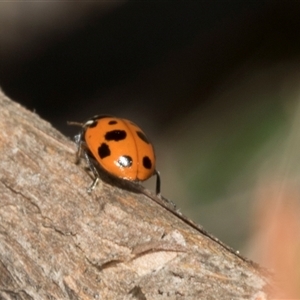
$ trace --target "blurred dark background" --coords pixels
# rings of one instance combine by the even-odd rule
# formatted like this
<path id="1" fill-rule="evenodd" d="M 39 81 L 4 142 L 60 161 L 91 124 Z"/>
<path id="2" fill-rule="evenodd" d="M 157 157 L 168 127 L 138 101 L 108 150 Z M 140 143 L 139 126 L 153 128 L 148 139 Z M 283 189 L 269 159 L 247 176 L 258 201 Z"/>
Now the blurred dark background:
<path id="1" fill-rule="evenodd" d="M 162 190 L 164 195 L 174 201 L 184 213 L 225 242 L 241 250 L 246 249 L 253 223 L 251 209 L 257 183 L 284 162 L 281 154 L 286 151 L 297 109 L 300 74 L 299 64 L 300 54 L 300 1 L 190 1 L 186 2 L 154 1 L 107 1 L 103 2 L 27 2 L 22 3 L 10 2 L 0 3 L 0 86 L 9 97 L 36 112 L 69 137 L 73 136 L 78 129 L 67 126 L 66 121 L 84 121 L 96 114 L 110 114 L 131 119 L 143 128 L 155 145 L 158 159 L 157 167 L 162 173 Z M 153 189 L 153 181 L 146 185 Z"/>

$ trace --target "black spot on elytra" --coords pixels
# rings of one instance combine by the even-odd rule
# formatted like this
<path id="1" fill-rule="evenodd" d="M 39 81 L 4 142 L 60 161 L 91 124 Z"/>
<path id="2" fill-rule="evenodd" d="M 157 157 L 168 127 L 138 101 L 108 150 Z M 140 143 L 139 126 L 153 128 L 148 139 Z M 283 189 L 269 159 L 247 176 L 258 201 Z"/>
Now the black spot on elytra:
<path id="1" fill-rule="evenodd" d="M 120 156 L 118 160 L 119 167 L 120 166 L 126 168 L 130 167 L 132 165 L 132 161 L 133 162 L 131 157 L 126 155 L 122 155 L 124 156 Z"/>
<path id="2" fill-rule="evenodd" d="M 144 156 L 143 159 L 143 166 L 147 169 L 151 169 L 152 167 L 152 163 L 149 157 L 148 156 Z"/>
<path id="3" fill-rule="evenodd" d="M 105 139 L 108 141 L 117 141 L 124 140 L 126 137 L 127 136 L 126 131 L 122 130 L 114 130 L 107 132 L 105 135 Z"/>
<path id="4" fill-rule="evenodd" d="M 110 125 L 114 125 L 118 123 L 116 120 L 112 120 L 107 123 Z"/>
<path id="5" fill-rule="evenodd" d="M 89 127 L 89 128 L 93 128 L 97 126 L 98 122 L 99 121 L 94 120 L 96 121 L 92 121 L 94 122 L 90 124 Z"/>
<path id="6" fill-rule="evenodd" d="M 100 147 L 98 149 L 98 153 L 101 159 L 105 158 L 106 157 L 110 156 L 111 152 L 109 147 L 106 143 L 102 143 Z"/>
<path id="7" fill-rule="evenodd" d="M 151 143 L 149 141 L 143 132 L 139 131 L 136 132 L 138 136 L 140 139 L 148 144 Z"/>

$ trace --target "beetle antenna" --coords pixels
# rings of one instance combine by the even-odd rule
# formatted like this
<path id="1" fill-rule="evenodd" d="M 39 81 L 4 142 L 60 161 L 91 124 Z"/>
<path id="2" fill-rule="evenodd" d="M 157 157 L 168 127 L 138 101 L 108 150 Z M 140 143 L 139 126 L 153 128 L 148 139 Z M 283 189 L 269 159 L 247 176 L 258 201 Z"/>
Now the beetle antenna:
<path id="1" fill-rule="evenodd" d="M 84 123 L 69 121 L 67 121 L 67 124 L 70 125 L 81 126 L 81 128 L 84 124 Z"/>

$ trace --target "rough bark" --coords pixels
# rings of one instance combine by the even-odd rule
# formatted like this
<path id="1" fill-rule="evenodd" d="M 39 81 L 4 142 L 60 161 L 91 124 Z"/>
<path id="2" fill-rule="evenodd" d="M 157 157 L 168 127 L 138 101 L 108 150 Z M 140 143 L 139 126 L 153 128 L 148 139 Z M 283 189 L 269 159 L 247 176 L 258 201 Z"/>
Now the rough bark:
<path id="1" fill-rule="evenodd" d="M 271 280 L 258 266 L 236 255 L 186 223 L 153 201 L 146 195 L 123 188 L 110 182 L 102 182 L 90 196 L 85 189 L 92 182 L 83 165 L 75 165 L 75 145 L 38 116 L 10 100 L 0 92 L 0 291 L 0 299 L 200 299 L 268 299 L 268 294 L 271 287 Z"/>

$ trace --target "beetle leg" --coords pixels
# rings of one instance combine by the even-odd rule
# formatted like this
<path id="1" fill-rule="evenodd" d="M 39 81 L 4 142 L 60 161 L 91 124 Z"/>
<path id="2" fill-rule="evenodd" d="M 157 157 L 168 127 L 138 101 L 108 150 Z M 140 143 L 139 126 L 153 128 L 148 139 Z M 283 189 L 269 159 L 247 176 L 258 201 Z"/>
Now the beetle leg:
<path id="1" fill-rule="evenodd" d="M 161 181 L 160 174 L 159 170 L 158 172 L 156 169 L 154 174 L 156 175 L 156 194 L 159 198 L 160 197 Z"/>
<path id="2" fill-rule="evenodd" d="M 97 169 L 91 160 L 91 159 L 86 151 L 84 151 L 84 156 L 89 167 L 93 174 L 94 179 L 91 185 L 88 187 L 87 192 L 90 193 L 91 193 L 98 183 L 100 177 Z"/>
<path id="3" fill-rule="evenodd" d="M 78 134 L 74 136 L 74 140 L 76 144 L 77 148 L 76 157 L 75 163 L 78 164 L 82 155 L 83 147 L 84 149 L 84 142 L 82 140 L 82 133 L 81 133 L 79 134 Z"/>
<path id="4" fill-rule="evenodd" d="M 164 201 L 170 205 L 173 206 L 174 209 L 176 209 L 176 205 L 172 201 L 168 199 L 163 197 L 160 192 L 161 184 L 160 172 L 156 170 L 155 169 L 156 180 L 156 196 Z"/>

